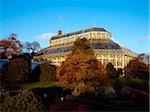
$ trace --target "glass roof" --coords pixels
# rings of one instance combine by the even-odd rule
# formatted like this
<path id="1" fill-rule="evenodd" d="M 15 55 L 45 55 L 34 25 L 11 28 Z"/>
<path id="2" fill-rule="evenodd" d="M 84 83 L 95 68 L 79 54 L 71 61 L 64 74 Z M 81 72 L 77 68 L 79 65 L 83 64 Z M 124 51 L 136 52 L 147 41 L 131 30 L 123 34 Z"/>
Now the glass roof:
<path id="1" fill-rule="evenodd" d="M 116 43 L 112 41 L 93 41 L 95 42 L 90 42 L 90 47 L 93 49 L 101 49 L 106 50 L 104 49 L 117 50 L 121 50 L 122 49 L 119 44 Z M 55 48 L 57 47 L 50 47 L 42 50 L 36 55 L 50 54 L 60 53 L 67 52 L 71 51 L 72 45 L 68 46 L 66 46 Z"/>

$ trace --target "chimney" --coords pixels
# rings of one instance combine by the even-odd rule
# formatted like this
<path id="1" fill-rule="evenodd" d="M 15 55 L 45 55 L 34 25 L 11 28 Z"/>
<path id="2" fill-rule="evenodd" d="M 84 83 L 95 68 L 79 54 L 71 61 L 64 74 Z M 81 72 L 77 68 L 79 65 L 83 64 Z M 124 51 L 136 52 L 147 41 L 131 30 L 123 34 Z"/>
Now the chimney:
<path id="1" fill-rule="evenodd" d="M 62 35 L 62 31 L 60 29 L 58 32 L 58 36 L 61 36 Z"/>

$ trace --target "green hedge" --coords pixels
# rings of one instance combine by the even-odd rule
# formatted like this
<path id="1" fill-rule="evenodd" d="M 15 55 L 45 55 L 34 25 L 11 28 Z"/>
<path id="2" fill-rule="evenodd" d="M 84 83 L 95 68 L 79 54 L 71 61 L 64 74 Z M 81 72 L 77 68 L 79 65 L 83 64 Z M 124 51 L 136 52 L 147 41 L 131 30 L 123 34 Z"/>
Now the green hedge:
<path id="1" fill-rule="evenodd" d="M 137 89 L 147 91 L 149 90 L 149 82 L 144 80 L 138 79 L 137 78 L 135 79 L 128 80 L 127 85 L 127 86 Z"/>
<path id="2" fill-rule="evenodd" d="M 109 82 L 110 86 L 111 86 L 115 89 L 119 89 L 127 86 L 127 82 L 125 78 L 117 78 L 109 80 Z"/>
<path id="3" fill-rule="evenodd" d="M 117 78 L 109 80 L 109 82 L 110 86 L 111 86 L 115 89 L 120 89 L 124 87 L 132 87 L 132 88 L 141 90 L 148 91 L 149 87 L 149 82 L 148 81 L 136 78 Z"/>
<path id="4" fill-rule="evenodd" d="M 55 66 L 50 64 L 51 63 L 46 62 L 41 64 L 40 64 L 33 70 L 32 75 L 30 79 L 31 82 L 38 81 L 55 81 L 56 79 L 56 74 L 55 76 L 56 71 L 56 67 Z"/>

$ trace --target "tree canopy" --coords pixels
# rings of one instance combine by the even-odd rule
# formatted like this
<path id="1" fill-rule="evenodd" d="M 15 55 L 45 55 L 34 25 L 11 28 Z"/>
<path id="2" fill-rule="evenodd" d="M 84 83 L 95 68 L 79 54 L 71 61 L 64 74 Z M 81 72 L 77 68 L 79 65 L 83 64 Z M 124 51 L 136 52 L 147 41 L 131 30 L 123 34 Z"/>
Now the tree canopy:
<path id="1" fill-rule="evenodd" d="M 116 69 L 113 65 L 112 63 L 108 63 L 106 66 L 106 72 L 110 79 L 111 78 L 115 78 L 119 77 L 118 71 Z"/>
<path id="2" fill-rule="evenodd" d="M 4 67 L 4 69 L 2 71 L 2 77 L 1 81 L 2 81 L 4 85 L 10 84 L 14 84 L 22 82 L 27 82 L 31 71 L 31 65 L 29 60 L 24 56 L 17 56 L 15 57 L 14 57 L 11 59 L 10 60 Z"/>
<path id="3" fill-rule="evenodd" d="M 35 68 L 32 72 L 31 79 L 31 81 L 55 81 L 56 79 L 56 74 L 55 76 L 56 72 L 55 74 L 56 70 L 56 66 L 49 64 L 51 63 L 45 62 L 41 64 L 40 64 L 37 66 Z"/>
<path id="4" fill-rule="evenodd" d="M 22 49 L 23 47 L 21 41 L 17 40 L 17 35 L 16 34 L 12 34 L 5 39 L 0 40 L 0 58 L 4 58 L 11 57 L 14 55 L 20 55 L 22 53 Z"/>
<path id="5" fill-rule="evenodd" d="M 130 60 L 126 67 L 125 66 L 125 71 L 126 75 L 129 75 L 135 78 L 139 78 L 148 80 L 149 78 L 149 69 L 148 65 L 143 62 L 141 62 L 143 61 L 137 58 L 133 58 L 135 59 Z"/>
<path id="6" fill-rule="evenodd" d="M 25 52 L 29 53 L 31 56 L 35 55 L 35 54 L 40 48 L 40 44 L 38 42 L 34 41 L 32 42 L 26 42 L 24 45 Z"/>
<path id="7" fill-rule="evenodd" d="M 98 61 L 94 55 L 94 53 L 90 47 L 89 42 L 84 38 L 82 39 L 78 38 L 75 42 L 73 48 L 72 47 L 72 52 L 67 58 L 61 65 L 57 70 L 57 77 L 60 82 L 65 88 L 73 90 L 72 91 L 73 95 L 75 95 L 77 96 L 83 93 L 88 92 L 94 92 L 96 87 L 100 86 L 101 85 L 105 85 L 107 81 L 107 77 L 105 73 L 105 69 L 103 65 Z"/>

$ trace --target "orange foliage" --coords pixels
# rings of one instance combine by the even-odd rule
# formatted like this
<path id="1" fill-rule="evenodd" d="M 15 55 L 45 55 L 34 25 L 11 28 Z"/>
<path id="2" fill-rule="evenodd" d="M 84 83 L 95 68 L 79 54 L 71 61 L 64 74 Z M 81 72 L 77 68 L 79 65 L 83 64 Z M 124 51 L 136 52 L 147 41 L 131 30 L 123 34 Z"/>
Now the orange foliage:
<path id="1" fill-rule="evenodd" d="M 11 34 L 9 38 L 1 40 L 0 41 L 0 58 L 4 58 L 8 56 L 17 55 L 21 53 L 23 45 L 22 47 L 22 45 L 20 41 L 16 39 L 15 35 L 16 36 L 15 34 Z"/>
<path id="2" fill-rule="evenodd" d="M 7 40 L 0 40 L 0 46 L 5 46 L 7 48 L 12 47 L 11 42 Z"/>
<path id="3" fill-rule="evenodd" d="M 149 77 L 149 70 L 148 65 L 147 65 L 140 60 L 141 59 L 136 58 L 134 59 L 133 59 L 128 63 L 130 64 L 127 64 L 126 68 L 125 66 L 125 72 L 127 75 L 131 75 L 133 77 L 137 77 L 143 79 L 147 79 L 148 81 Z"/>
<path id="4" fill-rule="evenodd" d="M 57 77 L 64 87 L 68 89 L 71 89 L 73 94 L 77 96 L 85 92 L 93 92 L 95 91 L 95 87 L 106 84 L 108 78 L 107 77 L 105 74 L 105 69 L 103 65 L 94 57 L 94 54 L 90 47 L 86 47 L 88 46 L 88 41 L 84 39 L 77 39 L 73 48 L 72 52 L 68 57 L 57 70 Z"/>

